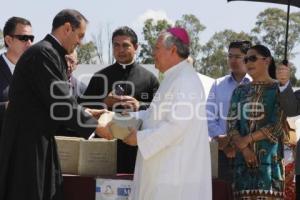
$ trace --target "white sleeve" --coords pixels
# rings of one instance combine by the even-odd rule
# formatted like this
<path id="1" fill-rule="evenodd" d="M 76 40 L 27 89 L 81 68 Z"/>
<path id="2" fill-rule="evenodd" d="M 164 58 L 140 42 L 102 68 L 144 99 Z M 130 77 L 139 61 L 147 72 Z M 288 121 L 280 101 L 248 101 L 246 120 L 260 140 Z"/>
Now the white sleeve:
<path id="1" fill-rule="evenodd" d="M 150 158 L 169 146 L 180 140 L 185 136 L 188 131 L 189 127 L 193 126 L 194 121 L 187 116 L 191 116 L 191 111 L 185 106 L 189 103 L 195 105 L 188 97 L 176 97 L 172 103 L 171 101 L 171 111 L 162 119 L 160 121 L 157 125 L 150 129 L 145 129 L 137 132 L 137 142 L 139 150 L 144 159 L 146 160 Z M 202 111 L 203 116 L 205 116 L 205 109 L 203 104 Z"/>

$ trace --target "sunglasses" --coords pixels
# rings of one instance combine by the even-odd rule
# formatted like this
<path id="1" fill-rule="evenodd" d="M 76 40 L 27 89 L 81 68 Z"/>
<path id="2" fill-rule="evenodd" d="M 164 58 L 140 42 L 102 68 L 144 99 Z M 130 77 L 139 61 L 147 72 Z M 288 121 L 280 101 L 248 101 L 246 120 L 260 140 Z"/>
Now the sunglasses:
<path id="1" fill-rule="evenodd" d="M 21 41 L 26 42 L 29 40 L 32 42 L 34 41 L 34 36 L 32 35 L 11 35 L 12 37 L 16 38 Z"/>
<path id="2" fill-rule="evenodd" d="M 259 59 L 266 59 L 266 57 L 257 57 L 256 55 L 252 55 L 250 56 L 246 56 L 244 57 L 244 61 L 247 65 L 248 62 L 255 62 Z"/>

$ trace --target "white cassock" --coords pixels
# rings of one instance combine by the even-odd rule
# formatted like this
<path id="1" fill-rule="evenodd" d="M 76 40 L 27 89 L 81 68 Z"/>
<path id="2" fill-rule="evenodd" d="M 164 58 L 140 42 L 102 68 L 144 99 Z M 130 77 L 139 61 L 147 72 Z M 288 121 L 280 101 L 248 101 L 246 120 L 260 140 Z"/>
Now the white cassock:
<path id="1" fill-rule="evenodd" d="M 209 143 L 205 109 L 205 98 L 203 86 L 192 66 L 184 60 L 171 68 L 164 73 L 165 77 L 158 90 L 148 110 L 136 113 L 139 118 L 143 119 L 143 126 L 142 130 L 137 132 L 138 153 L 136 162 L 134 178 L 134 183 L 131 195 L 131 200 L 212 200 L 212 195 L 211 164 Z"/>

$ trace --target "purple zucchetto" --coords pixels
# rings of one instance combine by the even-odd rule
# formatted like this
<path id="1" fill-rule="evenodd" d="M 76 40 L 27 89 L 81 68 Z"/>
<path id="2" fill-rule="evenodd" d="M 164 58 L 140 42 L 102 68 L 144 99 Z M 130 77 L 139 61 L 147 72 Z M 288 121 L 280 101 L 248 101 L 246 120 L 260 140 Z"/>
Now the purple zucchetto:
<path id="1" fill-rule="evenodd" d="M 170 33 L 175 37 L 178 38 L 183 44 L 188 45 L 190 44 L 190 41 L 189 36 L 187 32 L 184 28 L 176 27 L 172 28 L 170 28 L 166 31 Z"/>

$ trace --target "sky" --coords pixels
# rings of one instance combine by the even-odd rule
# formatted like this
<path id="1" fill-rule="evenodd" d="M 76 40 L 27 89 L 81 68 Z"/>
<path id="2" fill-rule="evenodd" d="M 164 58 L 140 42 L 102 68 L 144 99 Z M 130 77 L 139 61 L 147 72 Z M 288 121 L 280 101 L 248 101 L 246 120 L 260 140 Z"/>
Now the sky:
<path id="1" fill-rule="evenodd" d="M 249 32 L 254 26 L 257 14 L 267 8 L 274 7 L 286 10 L 287 6 L 267 3 L 247 2 L 239 1 L 227 3 L 227 0 L 25 0 L 0 0 L 1 4 L 0 26 L 2 30 L 7 19 L 12 16 L 18 16 L 23 17 L 31 21 L 33 28 L 33 32 L 36 37 L 36 41 L 41 40 L 46 34 L 50 32 L 53 18 L 60 10 L 67 8 L 77 9 L 89 19 L 89 23 L 85 39 L 89 40 L 98 33 L 100 28 L 109 24 L 112 31 L 118 27 L 126 25 L 134 29 L 138 35 L 140 40 L 142 39 L 141 35 L 144 20 L 148 18 L 161 19 L 166 19 L 171 22 L 174 22 L 184 14 L 194 14 L 206 28 L 200 35 L 202 45 L 216 32 L 226 29 L 231 29 L 238 32 L 242 31 Z M 296 76 L 300 79 L 300 54 L 297 54 L 293 61 L 297 68 Z M 292 7 L 290 12 L 295 12 L 300 11 L 300 9 Z M 300 52 L 300 47 L 297 46 L 295 53 Z"/>

